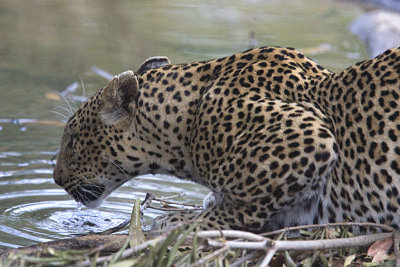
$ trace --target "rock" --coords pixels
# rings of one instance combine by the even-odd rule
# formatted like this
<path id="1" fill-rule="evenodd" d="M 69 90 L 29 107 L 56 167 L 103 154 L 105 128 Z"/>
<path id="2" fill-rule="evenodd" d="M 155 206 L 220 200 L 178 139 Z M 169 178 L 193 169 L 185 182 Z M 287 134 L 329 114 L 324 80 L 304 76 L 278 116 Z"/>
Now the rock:
<path id="1" fill-rule="evenodd" d="M 400 46 L 400 14 L 395 13 L 381 10 L 377 10 L 363 14 L 353 21 L 350 26 L 350 31 L 358 36 L 367 46 L 371 57 L 374 57 L 388 49 L 391 48 Z"/>

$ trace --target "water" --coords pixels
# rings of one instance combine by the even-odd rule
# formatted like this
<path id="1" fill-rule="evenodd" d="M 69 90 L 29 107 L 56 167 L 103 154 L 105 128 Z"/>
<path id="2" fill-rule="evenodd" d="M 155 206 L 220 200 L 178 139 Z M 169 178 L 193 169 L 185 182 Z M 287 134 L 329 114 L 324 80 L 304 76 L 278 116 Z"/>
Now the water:
<path id="1" fill-rule="evenodd" d="M 151 56 L 166 55 L 175 63 L 208 59 L 231 54 L 248 48 L 250 32 L 254 32 L 256 41 L 260 46 L 271 45 L 292 46 L 300 49 L 324 66 L 332 70 L 340 70 L 366 57 L 365 50 L 357 38 L 349 33 L 347 28 L 350 21 L 362 12 L 359 8 L 351 4 L 320 0 L 250 0 L 192 1 L 186 0 L 150 1 L 62 0 L 57 1 L 43 0 L 1 0 L 0 5 L 0 122 L 0 246 L 15 247 L 66 237 L 91 231 L 99 231 L 115 226 L 130 216 L 133 200 L 138 197 L 144 198 L 147 191 L 162 197 L 187 192 L 176 201 L 200 204 L 208 190 L 192 183 L 159 176 L 143 176 L 128 182 L 110 196 L 99 209 L 77 209 L 76 203 L 59 187 L 52 180 L 52 158 L 58 148 L 65 118 L 55 113 L 68 114 L 69 108 L 63 99 L 56 95 L 68 87 L 75 89 L 75 96 L 82 97 L 84 84 L 86 95 L 91 95 L 108 81 L 91 71 L 93 66 L 114 74 L 130 69 L 136 69 L 143 60 Z M 151 224 L 151 219 L 162 212 L 146 210 L 144 224 Z"/>

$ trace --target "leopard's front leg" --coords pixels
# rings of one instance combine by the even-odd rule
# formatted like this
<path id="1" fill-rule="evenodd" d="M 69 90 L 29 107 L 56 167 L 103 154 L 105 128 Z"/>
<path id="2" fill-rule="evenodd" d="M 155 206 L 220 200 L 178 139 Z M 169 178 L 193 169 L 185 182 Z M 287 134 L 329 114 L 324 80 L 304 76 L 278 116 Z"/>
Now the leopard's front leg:
<path id="1" fill-rule="evenodd" d="M 172 213 L 155 218 L 152 226 L 152 230 L 161 230 L 170 229 L 179 225 L 198 223 L 200 230 L 241 230 L 255 232 L 269 231 L 281 228 L 285 226 L 301 224 L 311 224 L 312 221 L 305 221 L 300 214 L 307 216 L 308 213 L 316 213 L 318 201 L 317 196 L 300 198 L 301 202 L 295 203 L 291 200 L 291 206 L 285 207 L 278 207 L 271 198 L 260 199 L 252 203 L 236 203 L 226 200 L 201 212 L 191 211 L 184 211 L 176 213 Z"/>

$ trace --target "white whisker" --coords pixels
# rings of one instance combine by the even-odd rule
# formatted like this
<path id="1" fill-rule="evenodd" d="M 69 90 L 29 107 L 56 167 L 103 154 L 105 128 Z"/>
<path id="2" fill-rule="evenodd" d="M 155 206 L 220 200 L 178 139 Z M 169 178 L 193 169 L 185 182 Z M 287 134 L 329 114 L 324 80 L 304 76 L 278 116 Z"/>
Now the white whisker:
<path id="1" fill-rule="evenodd" d="M 72 116 L 74 112 L 71 106 L 71 105 L 65 95 L 64 95 L 60 93 L 59 94 L 64 100 L 67 104 L 67 106 L 69 110 L 69 114 L 71 114 L 71 116 Z"/>
<path id="2" fill-rule="evenodd" d="M 77 105 L 76 105 L 74 100 L 68 95 L 63 95 L 65 98 L 69 100 L 69 103 L 72 103 L 71 108 L 73 112 L 73 113 L 78 109 Z"/>
<path id="3" fill-rule="evenodd" d="M 82 88 L 83 98 L 87 99 L 86 98 L 86 90 L 85 86 L 81 77 L 79 77 L 81 84 Z"/>
<path id="4" fill-rule="evenodd" d="M 55 109 L 58 109 L 65 112 L 66 114 L 65 116 L 69 117 L 68 118 L 72 116 L 73 115 L 70 111 L 70 110 L 68 106 L 60 105 L 58 106 L 56 106 Z"/>
<path id="5" fill-rule="evenodd" d="M 70 118 L 65 115 L 59 112 L 55 111 L 49 111 L 60 116 L 66 120 L 67 120 L 69 119 Z"/>

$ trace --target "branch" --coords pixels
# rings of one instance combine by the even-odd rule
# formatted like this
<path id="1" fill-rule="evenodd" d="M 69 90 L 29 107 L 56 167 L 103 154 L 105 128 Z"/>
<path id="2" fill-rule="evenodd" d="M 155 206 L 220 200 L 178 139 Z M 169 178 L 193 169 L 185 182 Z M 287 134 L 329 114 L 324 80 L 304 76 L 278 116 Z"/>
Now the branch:
<path id="1" fill-rule="evenodd" d="M 310 225 L 304 225 L 289 227 L 261 234 L 263 236 L 269 236 L 287 232 L 291 231 L 295 231 L 304 229 L 317 228 L 336 227 L 340 226 L 357 227 L 371 227 L 380 228 L 385 231 L 390 232 L 397 230 L 387 225 L 374 223 L 362 222 L 341 222 L 339 223 L 318 224 Z"/>
<path id="2" fill-rule="evenodd" d="M 259 235 L 248 232 L 243 231 L 231 230 L 224 230 L 220 231 L 216 230 L 208 230 L 206 231 L 202 231 L 198 232 L 197 236 L 201 238 L 238 238 L 253 241 L 262 241 L 267 239 Z"/>
<path id="3" fill-rule="evenodd" d="M 263 259 L 259 266 L 262 267 L 267 267 L 269 264 L 271 260 L 277 251 L 276 249 L 269 249 L 266 256 Z"/>
<path id="4" fill-rule="evenodd" d="M 209 246 L 220 247 L 227 245 L 233 249 L 244 249 L 261 250 L 274 249 L 277 251 L 284 251 L 288 250 L 295 251 L 318 250 L 323 250 L 354 247 L 363 246 L 367 246 L 377 241 L 393 236 L 393 233 L 378 233 L 380 234 L 365 235 L 356 237 L 344 238 L 333 239 L 327 240 L 304 240 L 306 241 L 298 240 L 288 241 L 280 240 L 276 241 L 266 238 L 262 241 L 247 242 L 249 241 L 227 241 L 223 242 L 221 241 L 209 240 L 208 242 Z M 225 230 L 223 232 L 225 237 L 229 236 L 224 234 Z M 200 237 L 201 232 L 199 232 Z"/>
<path id="5" fill-rule="evenodd" d="M 237 267 L 242 266 L 245 262 L 256 258 L 261 256 L 262 251 L 254 251 L 256 252 L 251 252 L 246 255 L 246 256 L 238 258 L 236 261 L 231 264 L 231 267 Z"/>

